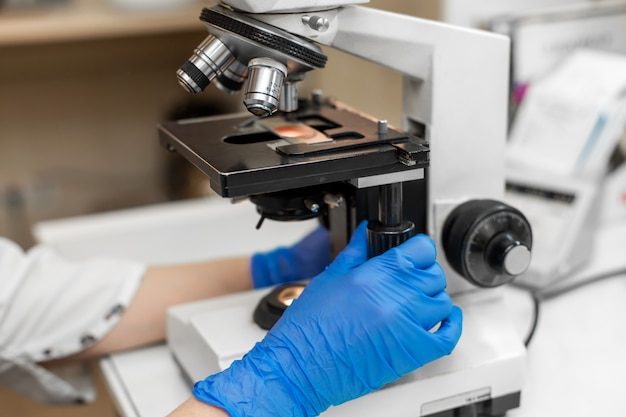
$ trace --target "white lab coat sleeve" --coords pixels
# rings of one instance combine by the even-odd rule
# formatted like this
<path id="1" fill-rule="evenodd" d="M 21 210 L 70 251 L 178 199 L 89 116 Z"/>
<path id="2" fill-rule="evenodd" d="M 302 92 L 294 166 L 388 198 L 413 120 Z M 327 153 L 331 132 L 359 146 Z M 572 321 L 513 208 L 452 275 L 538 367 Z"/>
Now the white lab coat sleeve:
<path id="1" fill-rule="evenodd" d="M 131 301 L 138 288 L 145 271 L 145 265 L 131 261 L 115 259 L 94 259 L 78 262 L 64 260 L 48 247 L 38 246 L 25 253 L 19 246 L 8 240 L 0 238 L 0 357 L 5 361 L 16 359 L 37 362 L 71 355 L 87 348 L 100 339 L 111 330 Z"/>

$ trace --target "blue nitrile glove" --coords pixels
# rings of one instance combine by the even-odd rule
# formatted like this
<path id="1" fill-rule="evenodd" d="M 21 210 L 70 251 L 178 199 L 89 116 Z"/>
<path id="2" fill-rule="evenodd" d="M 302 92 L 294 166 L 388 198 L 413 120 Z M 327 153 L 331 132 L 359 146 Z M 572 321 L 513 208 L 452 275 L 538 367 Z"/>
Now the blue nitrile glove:
<path id="1" fill-rule="evenodd" d="M 320 226 L 296 244 L 290 247 L 281 247 L 268 252 L 254 254 L 251 259 L 251 273 L 254 288 L 259 288 L 313 278 L 327 267 L 331 260 L 330 234 L 324 227 Z"/>
<path id="2" fill-rule="evenodd" d="M 452 351 L 461 335 L 461 313 L 444 290 L 446 285 L 443 271 L 435 261 L 436 251 L 431 239 L 423 235 L 415 236 L 400 246 L 367 261 L 365 226 L 360 225 L 350 243 L 325 272 L 314 278 L 298 299 L 287 309 L 279 321 L 251 351 L 227 369 L 195 384 L 193 393 L 197 399 L 224 409 L 233 417 L 309 417 L 318 415 L 332 405 L 337 405 L 368 393 Z M 434 332 L 427 331 L 440 322 L 441 326 Z"/>

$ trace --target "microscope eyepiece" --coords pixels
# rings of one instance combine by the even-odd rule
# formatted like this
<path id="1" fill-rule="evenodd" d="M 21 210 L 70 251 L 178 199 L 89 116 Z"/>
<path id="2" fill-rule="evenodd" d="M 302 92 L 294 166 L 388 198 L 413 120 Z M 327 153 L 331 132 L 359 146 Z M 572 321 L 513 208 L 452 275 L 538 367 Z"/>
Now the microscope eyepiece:
<path id="1" fill-rule="evenodd" d="M 191 93 L 200 93 L 217 77 L 224 73 L 225 70 L 235 61 L 235 57 L 223 42 L 212 35 L 210 35 L 195 49 L 192 56 L 181 66 L 177 72 L 177 77 L 181 86 Z"/>
<path id="2" fill-rule="evenodd" d="M 266 117 L 271 115 L 278 110 L 281 91 L 285 77 L 287 76 L 287 67 L 277 60 L 270 58 L 253 58 L 248 65 L 248 82 L 245 94 L 244 103 L 249 111 L 253 114 L 260 117 Z"/>

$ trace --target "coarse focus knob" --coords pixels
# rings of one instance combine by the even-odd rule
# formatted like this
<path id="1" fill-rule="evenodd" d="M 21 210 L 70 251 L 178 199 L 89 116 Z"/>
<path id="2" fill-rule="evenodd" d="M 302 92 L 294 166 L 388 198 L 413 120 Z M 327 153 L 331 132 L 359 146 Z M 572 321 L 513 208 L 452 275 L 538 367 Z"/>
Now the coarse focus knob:
<path id="1" fill-rule="evenodd" d="M 460 205 L 452 211 L 446 220 L 442 233 L 442 244 L 448 261 L 455 271 L 476 285 L 483 287 L 495 287 L 509 282 L 526 271 L 531 261 L 532 236 L 531 225 L 520 211 L 499 201 L 487 200 L 472 200 Z"/>
<path id="2" fill-rule="evenodd" d="M 392 248 L 400 245 L 412 237 L 416 235 L 416 229 L 413 223 L 409 221 L 405 221 L 396 226 L 386 226 L 375 220 L 369 222 L 367 229 L 368 251 L 368 258 L 380 255 Z"/>

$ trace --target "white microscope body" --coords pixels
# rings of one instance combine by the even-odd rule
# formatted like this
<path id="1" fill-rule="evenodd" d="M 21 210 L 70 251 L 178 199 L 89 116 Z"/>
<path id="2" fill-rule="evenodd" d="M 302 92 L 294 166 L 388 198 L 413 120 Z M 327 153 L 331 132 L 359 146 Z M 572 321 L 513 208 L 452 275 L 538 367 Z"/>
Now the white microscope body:
<path id="1" fill-rule="evenodd" d="M 465 202 L 474 199 L 504 200 L 504 157 L 507 127 L 509 39 L 492 34 L 354 5 L 365 1 L 314 0 L 297 2 L 297 7 L 292 1 L 230 0 L 223 2 L 239 13 L 319 44 L 326 45 L 403 73 L 403 131 L 421 134 L 430 146 L 430 162 L 427 178 L 427 232 L 436 241 L 439 251 L 438 260 L 446 272 L 449 291 L 464 313 L 463 335 L 455 351 L 449 356 L 429 364 L 384 389 L 324 412 L 328 416 L 445 416 L 462 407 L 473 407 L 488 416 L 504 415 L 507 410 L 518 406 L 525 368 L 525 348 L 511 321 L 498 289 L 478 286 L 462 277 L 450 263 L 442 234 L 445 222 L 451 212 Z M 227 367 L 229 363 L 246 353 L 265 333 L 252 322 L 253 307 L 268 291 L 252 291 L 247 293 L 176 307 L 170 310 L 168 322 L 168 342 L 177 360 L 192 380 L 198 380 Z M 514 276 L 522 272 L 530 250 L 519 250 L 517 245 L 503 267 L 511 269 Z"/>

